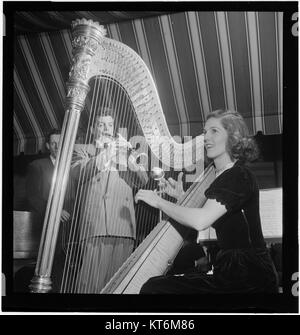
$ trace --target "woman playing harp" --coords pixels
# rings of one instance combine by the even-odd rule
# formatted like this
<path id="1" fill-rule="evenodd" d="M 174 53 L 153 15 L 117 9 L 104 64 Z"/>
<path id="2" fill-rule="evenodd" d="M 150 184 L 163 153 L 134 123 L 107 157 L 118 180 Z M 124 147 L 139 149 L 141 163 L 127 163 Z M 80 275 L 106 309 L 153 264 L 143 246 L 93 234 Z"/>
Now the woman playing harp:
<path id="1" fill-rule="evenodd" d="M 178 294 L 213 293 L 237 293 L 278 292 L 278 283 L 275 269 L 264 242 L 259 213 L 259 190 L 254 176 L 244 163 L 255 157 L 256 147 L 253 141 L 248 136 L 247 128 L 239 113 L 219 110 L 210 114 L 207 119 L 204 131 L 204 140 L 207 157 L 213 160 L 216 171 L 216 179 L 204 193 L 208 199 L 203 208 L 187 208 L 174 204 L 162 199 L 153 191 L 140 190 L 136 196 L 136 201 L 143 201 L 154 207 L 158 208 L 181 224 L 200 231 L 212 226 L 216 229 L 217 240 L 221 249 L 218 254 L 214 266 L 213 275 L 198 273 L 179 276 L 173 275 L 155 277 L 150 279 L 143 286 L 140 292 L 145 294 L 168 293 Z"/>
<path id="2" fill-rule="evenodd" d="M 203 146 L 203 135 L 183 144 L 176 141 L 172 138 L 166 123 L 156 86 L 148 68 L 140 57 L 131 49 L 123 44 L 105 37 L 105 29 L 97 23 L 89 20 L 81 19 L 73 22 L 72 40 L 73 52 L 72 66 L 67 84 L 66 110 L 62 132 L 62 137 L 53 181 L 48 201 L 43 230 L 35 273 L 30 286 L 31 292 L 39 293 L 52 291 L 51 273 L 54 260 L 54 252 L 58 235 L 60 215 L 67 185 L 66 180 L 74 173 L 70 169 L 72 155 L 81 113 L 86 106 L 90 116 L 96 111 L 105 106 L 114 106 L 117 115 L 123 114 L 128 122 L 131 110 L 135 116 L 130 121 L 128 138 L 141 136 L 143 140 L 133 144 L 136 148 L 135 154 L 142 155 L 148 153 L 149 148 L 155 160 L 160 161 L 167 166 L 179 169 L 195 164 L 197 175 L 202 171 L 203 155 L 193 148 Z M 78 287 L 82 286 L 80 276 L 75 276 L 79 272 L 83 278 L 90 276 L 95 284 L 92 291 L 99 293 L 98 276 L 91 263 L 86 247 L 91 240 L 89 233 L 94 227 L 86 221 L 88 217 L 86 204 L 91 204 L 86 194 L 92 194 L 87 186 L 79 195 L 73 208 L 69 247 L 60 292 L 76 293 Z M 76 166 L 84 177 L 78 184 L 92 186 L 97 180 L 97 175 L 105 175 L 109 171 L 103 171 L 107 165 L 116 168 L 109 175 L 117 175 L 125 178 L 138 172 L 130 170 L 128 175 L 125 170 L 120 172 L 117 167 L 123 164 L 111 164 L 114 160 L 109 151 L 119 142 L 123 142 L 121 136 L 105 136 L 112 140 L 110 149 L 110 143 L 99 145 L 100 156 L 97 151 L 94 138 L 94 149 L 90 152 L 82 151 L 81 163 Z M 138 235 L 138 241 L 148 233 L 148 227 Z M 94 119 L 89 124 L 88 128 L 95 128 Z M 99 263 L 97 257 L 92 256 L 93 264 Z M 111 236 L 96 232 L 94 236 Z M 88 91 L 92 93 L 91 100 L 87 99 Z M 85 292 L 92 292 L 85 283 Z M 125 145 L 127 154 L 132 150 Z M 84 258 L 88 261 L 86 268 L 83 262 Z M 132 196 L 131 191 L 128 195 L 129 203 Z M 132 213 L 129 206 L 125 213 Z M 119 196 L 123 196 L 122 192 L 114 192 Z M 134 234 L 125 236 L 132 239 Z M 91 171 L 91 179 L 86 179 Z M 182 240 L 180 236 L 176 245 Z M 93 213 L 97 216 L 97 209 Z M 96 222 L 95 217 L 90 220 Z M 111 200 L 109 197 L 105 203 Z M 197 152 L 195 156 L 191 153 Z M 103 198 L 100 203 L 104 203 Z"/>

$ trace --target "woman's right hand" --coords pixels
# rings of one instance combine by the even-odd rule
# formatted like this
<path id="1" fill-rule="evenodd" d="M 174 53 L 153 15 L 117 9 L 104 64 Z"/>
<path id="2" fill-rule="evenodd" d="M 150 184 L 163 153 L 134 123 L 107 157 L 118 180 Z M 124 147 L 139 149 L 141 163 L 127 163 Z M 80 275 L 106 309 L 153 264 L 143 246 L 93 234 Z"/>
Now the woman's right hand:
<path id="1" fill-rule="evenodd" d="M 178 176 L 178 177 L 177 181 L 172 178 L 164 179 L 163 178 L 161 182 L 163 183 L 164 187 L 164 191 L 170 196 L 177 199 L 178 200 L 184 193 L 182 178 L 183 176 L 183 172 L 180 172 Z"/>

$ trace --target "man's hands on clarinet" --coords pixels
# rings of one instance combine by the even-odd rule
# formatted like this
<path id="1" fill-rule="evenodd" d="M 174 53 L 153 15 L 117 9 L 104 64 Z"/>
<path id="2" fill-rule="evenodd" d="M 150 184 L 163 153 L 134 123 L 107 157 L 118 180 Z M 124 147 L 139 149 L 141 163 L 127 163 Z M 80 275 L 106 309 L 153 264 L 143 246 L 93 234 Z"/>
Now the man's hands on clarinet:
<path id="1" fill-rule="evenodd" d="M 131 155 L 128 157 L 129 150 L 133 150 L 131 144 L 127 141 L 119 133 L 118 136 L 115 138 L 105 136 L 97 140 L 98 147 L 102 148 L 100 152 L 96 158 L 96 165 L 100 171 L 101 170 L 107 168 L 111 168 L 112 166 L 121 165 L 127 167 L 127 163 Z M 132 157 L 130 162 L 133 162 Z"/>

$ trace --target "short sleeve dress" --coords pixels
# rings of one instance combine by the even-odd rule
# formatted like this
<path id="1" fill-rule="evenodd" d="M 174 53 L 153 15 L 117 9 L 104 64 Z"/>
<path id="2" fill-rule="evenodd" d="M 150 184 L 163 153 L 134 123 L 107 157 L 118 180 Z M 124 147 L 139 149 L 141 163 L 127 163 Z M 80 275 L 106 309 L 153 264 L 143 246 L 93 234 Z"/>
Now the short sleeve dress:
<path id="1" fill-rule="evenodd" d="M 224 205 L 228 211 L 212 225 L 216 232 L 217 239 L 220 249 L 215 260 L 213 274 L 191 273 L 178 276 L 162 276 L 151 278 L 143 287 L 140 293 L 171 293 L 175 294 L 212 293 L 241 293 L 278 292 L 278 280 L 275 268 L 265 244 L 262 232 L 259 210 L 259 189 L 254 175 L 248 167 L 238 160 L 232 168 L 224 171 L 221 175 L 217 177 L 205 192 L 205 196 L 209 199 L 214 199 Z"/>

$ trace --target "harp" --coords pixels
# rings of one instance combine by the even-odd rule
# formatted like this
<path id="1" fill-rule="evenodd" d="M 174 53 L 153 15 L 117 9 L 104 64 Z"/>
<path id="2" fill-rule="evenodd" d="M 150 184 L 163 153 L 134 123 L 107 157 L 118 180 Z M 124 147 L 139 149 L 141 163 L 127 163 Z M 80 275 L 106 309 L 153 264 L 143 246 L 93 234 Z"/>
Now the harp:
<path id="1" fill-rule="evenodd" d="M 170 222 L 166 220 L 158 223 L 158 224 L 145 239 L 117 272 L 103 289 L 100 293 L 107 294 L 138 294 L 143 284 L 150 278 L 154 276 L 165 274 L 171 265 L 173 260 L 184 243 L 184 239 L 188 234 L 186 229 L 176 224 L 176 222 Z M 202 207 L 206 200 L 204 192 L 213 180 L 215 176 L 213 167 L 209 166 L 198 178 L 182 198 L 177 202 L 181 205 L 191 207 Z"/>
<path id="2" fill-rule="evenodd" d="M 52 289 L 51 274 L 60 226 L 60 220 L 69 179 L 72 169 L 72 157 L 75 147 L 80 151 L 80 145 L 75 144 L 82 111 L 87 104 L 89 110 L 98 110 L 102 102 L 111 103 L 111 92 L 115 92 L 116 106 L 121 107 L 126 111 L 133 110 L 136 122 L 141 130 L 142 145 L 136 150 L 137 156 L 143 157 L 144 143 L 151 153 L 152 160 L 164 166 L 180 170 L 191 166 L 203 167 L 203 136 L 199 136 L 182 144 L 176 141 L 171 135 L 168 129 L 155 84 L 149 71 L 140 57 L 131 49 L 123 44 L 105 37 L 105 29 L 96 22 L 79 19 L 72 23 L 73 41 L 73 62 L 68 79 L 64 122 L 62 127 L 61 140 L 57 156 L 52 184 L 47 205 L 35 274 L 30 286 L 32 293 L 47 293 Z M 174 258 L 183 241 L 182 233 L 176 225 L 162 220 L 139 246 L 104 288 L 101 293 L 137 293 L 142 281 L 153 275 L 163 273 L 169 261 Z M 159 251 L 158 243 L 163 240 L 169 250 L 161 266 L 153 273 L 140 267 L 141 263 L 150 254 L 149 250 Z M 208 169 L 190 189 L 182 200 L 185 205 L 195 205 L 200 206 L 205 200 L 202 193 L 196 204 L 193 195 L 195 190 L 203 189 L 212 181 L 213 175 L 212 169 Z M 94 121 L 94 115 L 89 115 L 88 128 Z M 136 274 L 147 271 L 146 276 L 140 276 Z M 131 281 L 130 289 L 123 289 Z M 131 276 L 131 269 L 135 272 L 135 276 Z M 93 93 L 90 98 L 91 85 Z"/>

